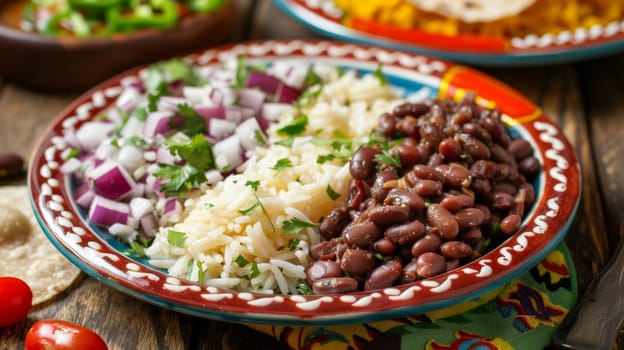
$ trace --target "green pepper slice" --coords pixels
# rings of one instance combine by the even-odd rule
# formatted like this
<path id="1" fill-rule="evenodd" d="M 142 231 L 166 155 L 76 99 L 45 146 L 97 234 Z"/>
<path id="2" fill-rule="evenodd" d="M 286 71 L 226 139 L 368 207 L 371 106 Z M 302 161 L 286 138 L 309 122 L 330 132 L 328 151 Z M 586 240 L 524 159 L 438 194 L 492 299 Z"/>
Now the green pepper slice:
<path id="1" fill-rule="evenodd" d="M 74 7 L 90 9 L 99 10 L 107 9 L 120 4 L 123 0 L 68 0 L 69 4 Z"/>
<path id="2" fill-rule="evenodd" d="M 169 28 L 175 26 L 178 21 L 178 7 L 175 1 L 171 0 L 130 0 L 130 7 L 120 6 L 115 6 L 107 11 L 107 22 L 113 31 L 131 31 L 143 28 Z"/>
<path id="3" fill-rule="evenodd" d="M 187 0 L 186 2 L 191 9 L 196 12 L 212 12 L 219 8 L 224 2 L 224 0 Z"/>
<path id="4" fill-rule="evenodd" d="M 56 36 L 61 35 L 64 33 L 71 34 L 78 37 L 88 37 L 92 35 L 92 29 L 90 24 L 84 16 L 79 11 L 73 11 L 70 7 L 58 12 L 47 21 L 42 31 L 43 34 Z M 67 22 L 69 26 L 65 27 L 61 26 L 62 22 Z"/>

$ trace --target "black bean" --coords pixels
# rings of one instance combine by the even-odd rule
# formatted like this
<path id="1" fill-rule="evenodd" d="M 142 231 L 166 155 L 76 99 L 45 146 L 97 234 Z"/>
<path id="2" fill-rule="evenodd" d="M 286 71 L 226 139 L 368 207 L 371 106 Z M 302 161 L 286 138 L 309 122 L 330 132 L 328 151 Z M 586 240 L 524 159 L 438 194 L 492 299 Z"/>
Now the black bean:
<path id="1" fill-rule="evenodd" d="M 387 226 L 399 224 L 406 222 L 409 218 L 410 213 L 409 209 L 405 206 L 399 205 L 384 205 L 380 206 L 376 206 L 368 211 L 368 218 L 376 224 L 384 226 Z"/>
<path id="2" fill-rule="evenodd" d="M 490 149 L 491 155 L 491 159 L 494 161 L 499 163 L 512 164 L 515 162 L 514 157 L 510 154 L 501 146 L 497 144 L 494 144 Z"/>
<path id="3" fill-rule="evenodd" d="M 392 286 L 394 282 L 401 276 L 403 270 L 402 265 L 399 261 L 391 261 L 375 268 L 366 280 L 364 284 L 364 290 L 372 290 L 386 288 Z"/>
<path id="4" fill-rule="evenodd" d="M 394 158 L 398 154 L 399 159 L 401 164 L 401 167 L 406 168 L 412 167 L 420 158 L 417 146 L 415 145 L 410 145 L 402 143 L 395 146 L 391 149 L 390 153 Z"/>
<path id="5" fill-rule="evenodd" d="M 352 179 L 349 189 L 349 196 L 346 205 L 347 209 L 352 210 L 359 209 L 361 204 L 363 203 L 370 193 L 370 189 L 369 189 L 367 184 L 363 180 Z"/>
<path id="6" fill-rule="evenodd" d="M 405 103 L 398 106 L 394 107 L 393 112 L 394 115 L 401 118 L 408 116 L 416 117 L 416 118 L 428 112 L 430 108 L 429 106 L 423 103 Z"/>
<path id="7" fill-rule="evenodd" d="M 424 142 L 430 147 L 436 150 L 441 141 L 446 138 L 446 135 L 440 126 L 430 123 L 426 123 L 420 126 L 420 139 Z"/>
<path id="8" fill-rule="evenodd" d="M 518 169 L 526 178 L 531 179 L 538 175 L 541 169 L 541 166 L 538 159 L 535 157 L 531 156 L 524 159 L 518 163 Z"/>
<path id="9" fill-rule="evenodd" d="M 491 179 L 495 176 L 496 172 L 496 163 L 492 161 L 486 160 L 476 160 L 472 165 L 470 169 L 473 176 L 482 178 Z"/>
<path id="10" fill-rule="evenodd" d="M 382 133 L 387 137 L 391 137 L 395 132 L 396 129 L 395 126 L 396 121 L 394 116 L 388 113 L 385 113 L 380 116 L 379 123 L 379 128 Z"/>
<path id="11" fill-rule="evenodd" d="M 335 294 L 352 292 L 358 290 L 358 283 L 355 279 L 347 277 L 333 277 L 329 278 L 326 278 L 315 281 L 311 286 L 312 290 L 317 294 Z"/>
<path id="12" fill-rule="evenodd" d="M 406 116 L 406 117 L 398 121 L 396 125 L 396 130 L 401 133 L 414 138 L 420 139 L 420 128 L 418 124 L 418 120 L 411 116 Z"/>
<path id="13" fill-rule="evenodd" d="M 470 135 L 466 134 L 460 134 L 464 150 L 474 158 L 477 159 L 490 159 L 490 149 L 483 142 L 476 138 Z"/>
<path id="14" fill-rule="evenodd" d="M 444 176 L 438 171 L 433 167 L 426 165 L 422 164 L 418 164 L 413 167 L 411 171 L 416 179 L 421 179 L 432 180 L 440 182 L 444 182 Z"/>
<path id="15" fill-rule="evenodd" d="M 438 147 L 438 151 L 443 157 L 445 161 L 454 161 L 460 158 L 462 152 L 462 148 L 460 144 L 454 138 L 448 137 L 440 143 Z"/>
<path id="16" fill-rule="evenodd" d="M 488 195 L 491 191 L 491 184 L 490 180 L 483 178 L 473 178 L 472 182 L 471 183 L 471 189 L 478 195 L 476 196 L 484 197 L 488 196 Z"/>
<path id="17" fill-rule="evenodd" d="M 514 203 L 514 196 L 508 193 L 502 192 L 495 192 L 491 194 L 491 207 L 496 210 L 503 211 L 507 211 L 513 207 Z"/>
<path id="18" fill-rule="evenodd" d="M 476 123 L 469 122 L 462 125 L 462 131 L 478 139 L 482 142 L 486 144 L 492 143 L 491 137 L 489 133 L 480 125 Z"/>

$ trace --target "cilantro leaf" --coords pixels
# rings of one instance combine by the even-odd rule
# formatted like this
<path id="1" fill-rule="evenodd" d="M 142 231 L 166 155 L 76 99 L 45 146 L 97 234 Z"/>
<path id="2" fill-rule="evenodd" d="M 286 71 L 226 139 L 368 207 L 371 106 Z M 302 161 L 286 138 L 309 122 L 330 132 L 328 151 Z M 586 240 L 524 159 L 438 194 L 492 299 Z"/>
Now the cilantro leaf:
<path id="1" fill-rule="evenodd" d="M 160 63 L 161 68 L 165 75 L 166 80 L 169 82 L 180 81 L 187 85 L 196 85 L 200 83 L 200 79 L 193 67 L 193 66 L 179 59 L 174 59 L 166 61 Z"/>
<path id="2" fill-rule="evenodd" d="M 285 234 L 295 234 L 300 232 L 306 228 L 316 228 L 318 225 L 309 222 L 303 221 L 297 218 L 293 218 L 292 220 L 285 221 L 283 224 L 283 230 Z"/>
<path id="3" fill-rule="evenodd" d="M 280 171 L 287 168 L 292 167 L 292 163 L 290 159 L 288 158 L 280 158 L 271 169 L 278 171 Z"/>
<path id="4" fill-rule="evenodd" d="M 388 164 L 398 168 L 402 167 L 401 166 L 400 156 L 398 152 L 395 153 L 394 157 L 386 150 L 382 150 L 382 153 L 378 154 L 375 155 L 375 159 L 378 163 L 383 164 Z"/>
<path id="5" fill-rule="evenodd" d="M 280 140 L 274 142 L 275 144 L 290 148 L 293 144 L 294 143 L 294 139 L 293 137 L 290 137 Z"/>
<path id="6" fill-rule="evenodd" d="M 251 187 L 253 191 L 253 194 L 257 202 L 249 208 L 245 209 L 239 210 L 240 213 L 244 215 L 250 215 L 256 207 L 260 207 L 263 214 L 267 219 L 273 230 L 275 232 L 275 227 L 272 221 L 265 208 L 258 197 L 256 192 L 260 184 L 259 180 L 254 181 L 248 180 L 244 185 Z"/>
<path id="7" fill-rule="evenodd" d="M 301 134 L 305 129 L 308 123 L 308 118 L 306 114 L 302 114 L 291 123 L 278 129 L 277 132 L 279 135 L 288 136 L 295 136 Z"/>
<path id="8" fill-rule="evenodd" d="M 289 244 L 288 244 L 290 251 L 294 251 L 299 244 L 301 240 L 299 238 L 295 238 L 290 240 L 289 239 Z"/>
<path id="9" fill-rule="evenodd" d="M 309 69 L 306 74 L 305 79 L 305 83 L 307 86 L 311 86 L 316 85 L 324 83 L 323 82 L 320 76 L 317 74 L 311 69 Z"/>
<path id="10" fill-rule="evenodd" d="M 129 242 L 130 247 L 129 249 L 125 251 L 125 253 L 130 255 L 134 254 L 140 257 L 148 257 L 145 253 L 145 249 L 151 244 L 151 240 L 146 242 L 143 244 L 135 240 L 133 240 Z"/>
<path id="11" fill-rule="evenodd" d="M 161 164 L 159 170 L 154 173 L 155 176 L 164 179 L 169 180 L 160 185 L 160 190 L 162 191 L 168 196 L 181 194 L 181 192 L 190 190 L 197 187 L 206 180 L 205 174 L 187 162 L 184 166 L 174 166 Z"/>
<path id="12" fill-rule="evenodd" d="M 376 69 L 376 70 L 371 74 L 379 80 L 380 84 L 380 85 L 385 86 L 389 84 L 389 82 L 386 76 L 383 74 L 382 70 L 382 66 L 383 65 L 379 64 Z"/>
<path id="13" fill-rule="evenodd" d="M 312 290 L 310 286 L 303 280 L 300 280 L 296 288 L 300 295 L 307 295 L 312 294 Z"/>
<path id="14" fill-rule="evenodd" d="M 329 197 L 333 200 L 334 200 L 338 199 L 341 195 L 334 190 L 329 183 L 326 188 L 326 192 Z"/>
<path id="15" fill-rule="evenodd" d="M 187 238 L 186 233 L 179 231 L 169 229 L 168 232 L 167 239 L 168 243 L 176 247 L 183 247 L 185 242 Z"/>
<path id="16" fill-rule="evenodd" d="M 204 171 L 215 167 L 215 161 L 211 143 L 201 134 L 196 134 L 188 143 L 182 144 L 175 144 L 169 145 L 169 150 L 172 155 L 178 155 L 184 159 L 194 167 L 200 171 Z"/>
<path id="17" fill-rule="evenodd" d="M 180 122 L 177 118 L 171 118 L 169 123 L 173 123 L 176 125 L 173 125 L 176 129 L 190 136 L 193 136 L 197 134 L 202 134 L 207 131 L 206 120 L 200 115 L 191 107 L 187 104 L 178 104 L 178 112 L 175 114 L 183 118 Z"/>
<path id="18" fill-rule="evenodd" d="M 234 261 L 239 267 L 243 267 L 249 263 L 249 262 L 243 255 L 239 255 Z"/>
<path id="19" fill-rule="evenodd" d="M 132 136 L 125 141 L 124 144 L 131 144 L 139 147 L 145 149 L 149 148 L 150 144 L 144 139 L 138 136 Z"/>
<path id="20" fill-rule="evenodd" d="M 254 261 L 252 262 L 251 263 L 251 270 L 249 274 L 248 273 L 247 278 L 251 280 L 252 279 L 257 277 L 261 274 L 260 273 L 257 263 Z"/>
<path id="21" fill-rule="evenodd" d="M 246 181 L 245 185 L 250 187 L 254 190 L 252 191 L 257 191 L 258 188 L 260 184 L 260 181 L 258 180 L 255 181 L 249 180 L 247 181 Z"/>
<path id="22" fill-rule="evenodd" d="M 249 207 L 245 209 L 240 209 L 239 212 L 240 213 L 243 215 L 248 216 L 260 205 L 260 202 L 255 202 L 254 204 Z"/>

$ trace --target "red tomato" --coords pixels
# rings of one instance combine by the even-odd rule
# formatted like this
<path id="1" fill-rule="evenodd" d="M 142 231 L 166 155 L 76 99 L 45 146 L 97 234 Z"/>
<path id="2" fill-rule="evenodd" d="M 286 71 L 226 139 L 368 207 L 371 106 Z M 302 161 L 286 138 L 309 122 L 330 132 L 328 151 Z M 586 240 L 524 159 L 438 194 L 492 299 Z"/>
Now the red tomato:
<path id="1" fill-rule="evenodd" d="M 103 339 L 95 332 L 87 328 L 62 320 L 42 320 L 35 323 L 28 332 L 25 339 L 25 350 L 78 350 L 82 349 L 97 350 L 109 350 Z"/>
<path id="2" fill-rule="evenodd" d="M 33 296 L 30 287 L 22 280 L 18 278 L 10 276 L 0 277 L 0 311 L 0 328 L 17 322 L 25 318 L 31 309 Z"/>

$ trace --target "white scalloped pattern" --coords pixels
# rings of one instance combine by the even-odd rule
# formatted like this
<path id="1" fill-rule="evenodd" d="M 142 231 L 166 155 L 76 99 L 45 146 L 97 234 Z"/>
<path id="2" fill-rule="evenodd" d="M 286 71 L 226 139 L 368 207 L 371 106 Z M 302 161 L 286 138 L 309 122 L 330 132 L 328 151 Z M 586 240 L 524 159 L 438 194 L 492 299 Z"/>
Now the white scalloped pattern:
<path id="1" fill-rule="evenodd" d="M 45 161 L 38 170 L 41 177 L 41 196 L 38 200 L 41 206 L 49 208 L 49 213 L 44 215 L 44 219 L 51 224 L 52 232 L 79 256 L 89 260 L 89 264 L 103 268 L 122 279 L 128 279 L 142 286 L 155 286 L 169 292 L 186 294 L 194 293 L 206 301 L 218 303 L 223 300 L 239 300 L 251 307 L 270 310 L 271 306 L 289 301 L 302 311 L 313 311 L 327 303 L 341 303 L 363 312 L 377 300 L 385 298 L 396 301 L 408 301 L 422 293 L 438 294 L 447 292 L 453 288 L 454 281 L 466 276 L 476 279 L 489 278 L 493 273 L 492 264 L 509 265 L 513 260 L 515 252 L 521 252 L 526 248 L 531 237 L 544 233 L 551 218 L 557 215 L 559 207 L 555 199 L 548 212 L 535 218 L 534 229 L 516 236 L 514 245 L 501 250 L 498 258 L 479 260 L 477 269 L 467 267 L 447 276 L 442 281 L 428 280 L 403 289 L 389 288 L 365 295 L 317 296 L 260 295 L 244 292 L 238 293 L 207 286 L 201 286 L 172 277 L 163 278 L 146 267 L 134 262 L 126 262 L 122 271 L 110 263 L 120 261 L 121 257 L 112 253 L 98 241 L 88 238 L 84 229 L 73 225 L 73 208 L 60 193 L 58 178 L 63 178 L 57 161 L 68 146 L 62 136 L 53 136 L 43 155 Z M 327 42 L 307 43 L 299 40 L 284 43 L 268 42 L 257 44 L 235 46 L 229 51 L 208 50 L 189 60 L 204 64 L 226 60 L 236 55 L 261 56 L 273 53 L 283 56 L 288 56 L 298 50 L 315 55 L 326 54 L 334 58 L 343 58 L 349 55 L 391 63 L 406 68 L 424 70 L 430 72 L 444 72 L 446 65 L 439 61 L 426 59 L 420 56 L 374 48 L 367 49 L 350 44 L 338 45 Z M 112 103 L 123 92 L 122 88 L 136 81 L 137 76 L 127 76 L 120 81 L 120 85 L 94 91 L 90 99 L 75 108 L 75 112 L 61 122 L 64 134 L 79 122 L 90 118 L 93 109 Z M 565 190 L 566 179 L 562 172 L 570 166 L 559 152 L 563 147 L 559 133 L 550 123 L 534 122 L 535 128 L 543 132 L 539 138 L 552 145 L 545 157 L 555 160 L 558 165 L 548 174 L 558 181 L 554 189 L 559 192 Z"/>
<path id="2" fill-rule="evenodd" d="M 604 38 L 609 38 L 619 34 L 624 33 L 624 20 L 612 22 L 606 25 L 597 24 L 589 28 L 578 28 L 572 31 L 568 30 L 555 34 L 548 33 L 540 36 L 536 35 L 528 35 L 524 37 L 513 37 L 511 40 L 511 46 L 515 49 L 523 50 L 535 48 L 543 48 L 560 46 L 565 45 L 578 45 L 586 42 Z M 344 11 L 337 7 L 333 0 L 305 0 L 305 6 L 314 10 L 320 10 L 324 14 L 331 18 L 338 20 L 344 16 Z"/>

